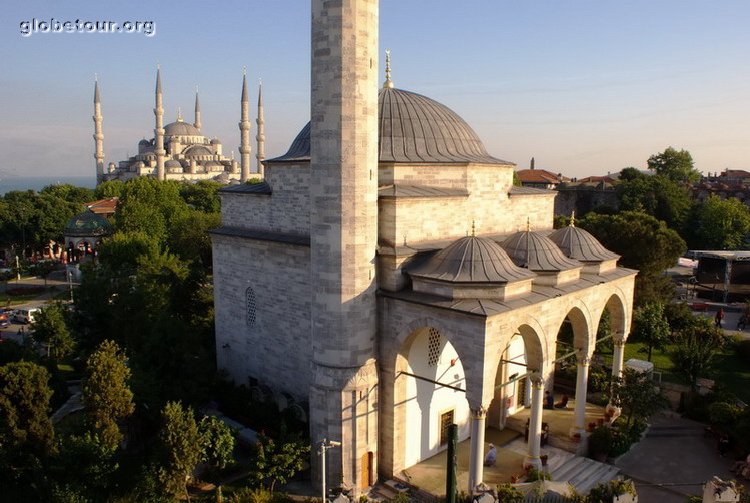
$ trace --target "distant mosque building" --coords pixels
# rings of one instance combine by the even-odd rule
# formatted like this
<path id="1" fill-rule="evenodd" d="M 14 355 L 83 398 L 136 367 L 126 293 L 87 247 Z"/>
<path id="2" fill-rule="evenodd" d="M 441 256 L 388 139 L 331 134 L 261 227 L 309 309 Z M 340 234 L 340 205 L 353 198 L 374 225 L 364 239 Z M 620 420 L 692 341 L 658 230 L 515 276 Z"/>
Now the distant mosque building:
<path id="1" fill-rule="evenodd" d="M 196 88 L 194 123 L 185 122 L 179 109 L 175 121 L 163 126 L 164 116 L 160 70 L 157 69 L 154 112 L 155 118 L 154 138 L 141 140 L 138 144 L 137 154 L 117 163 L 111 161 L 105 170 L 104 137 L 102 127 L 101 99 L 97 78 L 95 82 L 94 99 L 95 152 L 97 183 L 110 180 L 126 180 L 141 176 L 150 176 L 162 180 L 194 181 L 201 180 L 213 180 L 225 183 L 245 182 L 254 178 L 263 178 L 264 143 L 265 139 L 262 97 L 260 86 L 258 97 L 256 169 L 251 172 L 251 159 L 249 103 L 246 75 L 243 75 L 241 106 L 239 161 L 224 154 L 221 141 L 204 135 L 201 129 L 201 114 L 199 98 Z"/>

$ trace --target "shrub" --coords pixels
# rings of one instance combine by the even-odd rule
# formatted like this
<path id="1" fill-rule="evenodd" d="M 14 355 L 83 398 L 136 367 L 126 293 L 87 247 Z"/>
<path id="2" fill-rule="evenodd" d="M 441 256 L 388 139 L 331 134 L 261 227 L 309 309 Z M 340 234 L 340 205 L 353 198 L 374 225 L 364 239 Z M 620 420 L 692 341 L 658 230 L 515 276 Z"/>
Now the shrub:
<path id="1" fill-rule="evenodd" d="M 551 480 L 551 476 L 548 472 L 534 468 L 531 468 L 528 473 L 526 477 L 526 482 L 531 482 L 543 480 Z"/>
<path id="2" fill-rule="evenodd" d="M 498 500 L 502 502 L 515 503 L 520 503 L 524 501 L 524 494 L 509 483 L 497 485 L 497 490 Z"/>
<path id="3" fill-rule="evenodd" d="M 614 441 L 614 435 L 610 427 L 606 426 L 599 426 L 594 429 L 588 439 L 589 445 L 589 455 L 593 458 L 597 458 L 603 455 L 609 455 L 612 449 Z"/>
<path id="4" fill-rule="evenodd" d="M 614 496 L 626 494 L 636 495 L 635 486 L 631 480 L 622 480 L 616 479 L 605 483 L 600 484 L 591 489 L 589 493 L 589 499 L 590 503 L 611 503 Z"/>
<path id="5" fill-rule="evenodd" d="M 737 419 L 741 413 L 741 409 L 735 405 L 725 402 L 713 402 L 708 407 L 708 412 L 711 423 L 726 427 L 732 425 Z"/>

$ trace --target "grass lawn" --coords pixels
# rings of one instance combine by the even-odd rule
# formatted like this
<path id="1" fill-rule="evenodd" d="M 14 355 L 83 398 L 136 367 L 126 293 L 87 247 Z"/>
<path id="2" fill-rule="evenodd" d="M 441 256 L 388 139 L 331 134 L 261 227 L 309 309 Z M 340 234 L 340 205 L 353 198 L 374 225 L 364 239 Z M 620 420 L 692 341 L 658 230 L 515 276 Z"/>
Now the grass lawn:
<path id="1" fill-rule="evenodd" d="M 728 389 L 744 402 L 750 403 L 750 361 L 742 358 L 730 347 L 718 351 L 715 357 L 712 375 L 707 376 Z M 676 371 L 669 356 L 669 345 L 664 351 L 654 349 L 652 356 L 652 361 L 656 371 L 661 372 L 663 381 L 681 384 L 687 384 L 686 380 Z M 647 360 L 647 353 L 645 349 L 645 344 L 637 342 L 628 342 L 625 347 L 624 356 L 624 362 L 631 358 Z M 611 354 L 601 354 L 606 364 L 611 365 Z"/>

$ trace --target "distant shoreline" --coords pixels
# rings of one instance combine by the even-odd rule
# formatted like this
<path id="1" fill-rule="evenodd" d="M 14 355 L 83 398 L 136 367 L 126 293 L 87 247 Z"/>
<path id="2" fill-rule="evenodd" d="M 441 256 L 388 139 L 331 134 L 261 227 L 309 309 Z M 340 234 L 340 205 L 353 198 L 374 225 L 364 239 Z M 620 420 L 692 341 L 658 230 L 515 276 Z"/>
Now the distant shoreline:
<path id="1" fill-rule="evenodd" d="M 0 177 L 0 196 L 12 191 L 23 191 L 30 190 L 39 191 L 47 186 L 57 184 L 69 184 L 80 187 L 92 188 L 96 188 L 96 178 L 93 176 L 57 176 L 35 177 L 24 177 L 9 176 L 5 177 Z"/>

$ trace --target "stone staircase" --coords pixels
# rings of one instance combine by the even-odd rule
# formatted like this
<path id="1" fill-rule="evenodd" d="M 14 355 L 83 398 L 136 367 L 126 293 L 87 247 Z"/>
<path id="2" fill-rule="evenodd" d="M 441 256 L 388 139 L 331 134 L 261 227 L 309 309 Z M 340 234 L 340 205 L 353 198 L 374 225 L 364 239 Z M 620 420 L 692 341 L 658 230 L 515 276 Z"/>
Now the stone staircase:
<path id="1" fill-rule="evenodd" d="M 546 470 L 551 476 L 553 481 L 568 482 L 575 486 L 577 491 L 584 494 L 600 483 L 606 482 L 617 477 L 619 469 L 615 466 L 600 462 L 584 457 L 577 456 L 565 450 L 551 446 L 545 446 L 541 451 L 548 456 Z M 503 447 L 522 454 L 526 453 L 527 447 L 523 439 L 519 438 Z"/>

